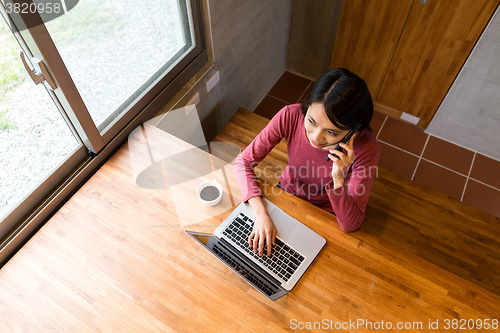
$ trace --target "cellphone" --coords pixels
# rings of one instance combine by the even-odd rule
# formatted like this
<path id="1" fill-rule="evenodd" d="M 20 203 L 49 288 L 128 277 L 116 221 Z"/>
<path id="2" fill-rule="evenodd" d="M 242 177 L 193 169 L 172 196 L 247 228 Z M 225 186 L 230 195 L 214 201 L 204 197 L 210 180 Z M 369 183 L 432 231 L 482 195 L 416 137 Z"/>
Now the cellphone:
<path id="1" fill-rule="evenodd" d="M 361 123 L 360 123 L 353 129 L 349 131 L 346 135 L 340 142 L 341 143 L 347 143 L 354 134 L 358 131 L 361 126 Z M 345 153 L 344 149 L 338 144 L 333 150 L 337 150 L 341 152 Z M 327 156 L 326 161 L 330 161 L 331 160 L 329 156 Z"/>

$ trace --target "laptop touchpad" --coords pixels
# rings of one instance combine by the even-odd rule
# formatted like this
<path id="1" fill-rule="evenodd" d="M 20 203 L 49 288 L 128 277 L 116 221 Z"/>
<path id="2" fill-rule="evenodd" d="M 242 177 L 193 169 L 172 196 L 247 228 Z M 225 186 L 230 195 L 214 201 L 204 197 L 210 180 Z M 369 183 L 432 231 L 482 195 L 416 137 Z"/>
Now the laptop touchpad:
<path id="1" fill-rule="evenodd" d="M 299 223 L 298 221 L 292 218 L 280 209 L 275 209 L 270 215 L 271 218 L 277 230 L 277 234 L 281 239 L 285 240 L 291 235 L 298 225 Z"/>

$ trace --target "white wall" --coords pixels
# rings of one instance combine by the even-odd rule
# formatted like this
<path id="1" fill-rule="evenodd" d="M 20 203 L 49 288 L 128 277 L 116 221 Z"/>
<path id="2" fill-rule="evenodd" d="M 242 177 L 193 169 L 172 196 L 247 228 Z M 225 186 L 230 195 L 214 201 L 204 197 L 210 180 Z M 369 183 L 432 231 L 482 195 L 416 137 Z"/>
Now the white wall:
<path id="1" fill-rule="evenodd" d="M 467 61 L 427 129 L 428 133 L 493 158 L 500 160 L 500 17 L 499 8 L 492 19 Z"/>

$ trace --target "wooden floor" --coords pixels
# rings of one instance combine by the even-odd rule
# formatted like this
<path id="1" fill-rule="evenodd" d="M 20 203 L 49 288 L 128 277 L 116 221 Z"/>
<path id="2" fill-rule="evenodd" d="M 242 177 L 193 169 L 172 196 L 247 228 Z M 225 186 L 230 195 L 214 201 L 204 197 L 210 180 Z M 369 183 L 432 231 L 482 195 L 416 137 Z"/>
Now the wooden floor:
<path id="1" fill-rule="evenodd" d="M 431 190 L 380 167 L 378 177 L 374 182 L 364 221 L 361 229 L 379 237 L 381 240 L 389 242 L 496 294 L 500 296 L 500 219 L 475 208 L 462 203 L 436 191 Z M 278 157 L 266 158 L 259 168 L 279 165 L 277 172 L 287 164 L 287 157 L 284 153 Z M 259 124 L 245 124 L 245 119 L 240 119 L 239 126 L 249 128 L 257 126 L 264 127 L 268 120 L 263 117 Z M 240 138 L 221 133 L 230 142 L 234 142 L 244 147 L 244 143 Z M 268 181 L 273 184 L 278 182 L 277 177 L 267 177 Z M 286 151 L 285 143 L 281 142 L 280 149 Z"/>
<path id="2" fill-rule="evenodd" d="M 378 179 L 375 181 L 366 213 L 366 218 L 362 225 L 363 229 L 422 258 L 500 296 L 500 219 L 477 209 L 450 198 L 445 195 L 426 188 L 380 167 Z"/>
<path id="3" fill-rule="evenodd" d="M 47 223 L 0 271 L 0 332 L 265 332 L 290 332 L 290 319 L 320 321 L 325 318 L 342 321 L 359 318 L 399 321 L 407 320 L 427 322 L 431 318 L 467 319 L 499 319 L 500 305 L 499 265 L 500 261 L 500 223 L 498 219 L 381 169 L 375 182 L 362 229 L 345 235 L 331 220 L 331 215 L 319 209 L 306 209 L 311 204 L 290 195 L 270 195 L 272 201 L 326 238 L 327 244 L 291 293 L 274 302 L 267 300 L 186 235 L 185 228 L 179 225 L 171 191 L 138 188 L 131 165 L 130 146 L 125 144 Z M 215 140 L 235 143 L 243 149 L 267 123 L 266 119 L 239 109 Z M 262 173 L 262 188 L 275 188 L 278 172 L 287 162 L 286 146 L 283 141 L 257 168 L 274 165 L 277 173 Z M 210 232 L 226 217 L 222 214 L 192 226 L 193 230 Z M 413 332 L 434 332 L 425 328 L 404 331 Z M 244 323 L 234 318 L 236 313 L 247 319 Z M 483 332 L 499 332 L 498 328 Z"/>

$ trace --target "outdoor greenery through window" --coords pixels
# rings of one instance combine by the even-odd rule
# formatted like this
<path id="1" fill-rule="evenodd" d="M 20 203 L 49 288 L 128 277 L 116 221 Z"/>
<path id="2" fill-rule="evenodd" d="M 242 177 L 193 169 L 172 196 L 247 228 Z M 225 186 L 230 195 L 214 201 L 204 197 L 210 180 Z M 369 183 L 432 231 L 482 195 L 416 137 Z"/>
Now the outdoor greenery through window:
<path id="1" fill-rule="evenodd" d="M 184 29 L 190 32 L 186 4 L 177 0 L 147 0 L 139 1 L 105 0 L 87 0 L 79 2 L 77 6 L 66 14 L 45 24 L 95 123 L 101 131 L 135 100 L 179 58 L 179 52 L 183 53 L 194 45 L 189 33 L 185 36 Z M 183 27 L 183 20 L 187 24 Z"/>
<path id="2" fill-rule="evenodd" d="M 120 0 L 62 0 L 64 14 L 44 22 L 29 25 L 34 15 L 8 11 L 13 5 L 12 0 L 0 0 L 0 227 L 0 261 L 8 256 L 6 248 L 15 249 L 25 236 L 17 236 L 21 233 L 30 234 L 26 225 L 38 225 L 53 212 L 54 208 L 63 203 L 68 194 L 60 194 L 68 188 L 76 190 L 83 180 L 98 168 L 100 159 L 106 158 L 113 151 L 111 147 L 127 137 L 129 131 L 142 122 L 153 117 L 168 101 L 208 60 L 202 37 L 202 23 L 199 0 L 149 0 L 128 2 Z M 56 84 L 50 87 L 46 83 L 35 85 L 25 71 L 33 71 L 32 56 L 44 65 Z M 19 57 L 22 50 L 30 68 L 25 69 Z M 43 0 L 26 0 L 39 8 Z M 10 30 L 7 22 L 13 22 L 17 29 Z M 82 179 L 74 183 L 76 176 Z M 11 241 L 18 237 L 19 243 Z"/>

